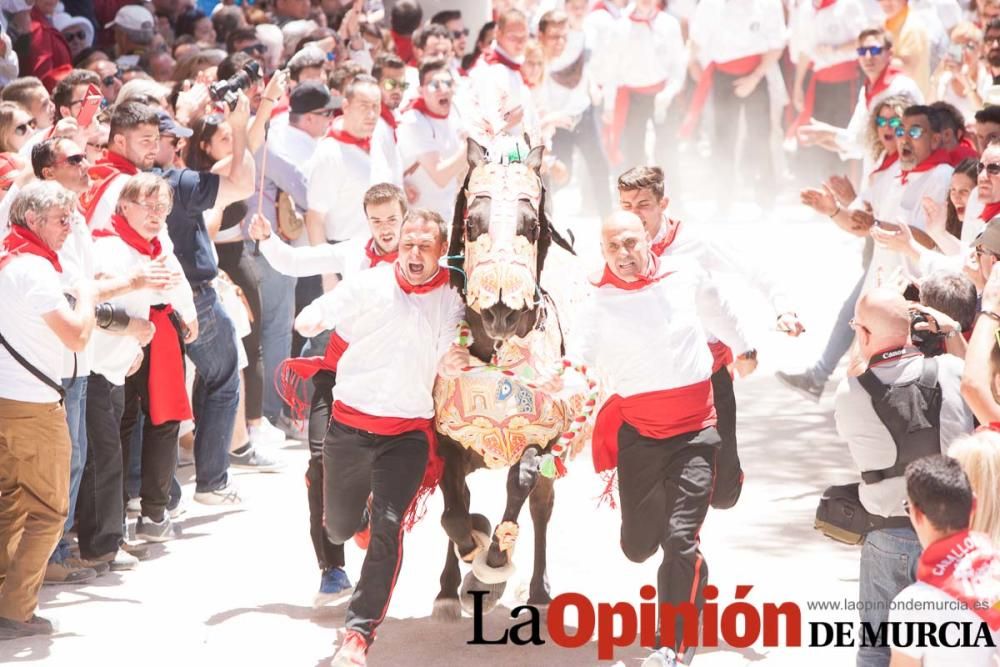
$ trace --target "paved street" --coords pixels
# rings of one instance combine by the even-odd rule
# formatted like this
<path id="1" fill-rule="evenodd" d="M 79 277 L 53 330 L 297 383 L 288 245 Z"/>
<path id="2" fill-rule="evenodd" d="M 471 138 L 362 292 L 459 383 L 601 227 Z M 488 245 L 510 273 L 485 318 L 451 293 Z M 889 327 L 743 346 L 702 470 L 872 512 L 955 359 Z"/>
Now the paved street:
<path id="1" fill-rule="evenodd" d="M 150 549 L 155 556 L 133 572 L 108 574 L 89 586 L 44 587 L 40 613 L 61 625 L 59 635 L 0 644 L 0 662 L 53 666 L 110 665 L 172 666 L 253 665 L 308 667 L 324 664 L 333 654 L 345 605 L 315 611 L 310 604 L 319 578 L 308 536 L 305 489 L 306 445 L 290 441 L 278 452 L 290 464 L 283 474 L 235 474 L 246 502 L 238 508 L 214 509 L 193 504 L 192 468 L 183 469 L 189 511 L 181 521 L 182 539 Z M 860 242 L 836 230 L 831 223 L 787 202 L 765 220 L 752 205 L 735 205 L 725 222 L 717 219 L 710 204 L 688 210 L 684 219 L 711 227 L 711 234 L 770 268 L 789 288 L 808 330 L 800 339 L 787 339 L 773 331 L 774 315 L 753 296 L 746 297 L 759 316 L 761 365 L 754 377 L 737 383 L 741 453 L 748 480 L 737 508 L 710 512 L 702 533 L 703 550 L 719 593 L 720 610 L 733 599 L 737 584 L 754 586 L 746 600 L 756 605 L 793 601 L 801 604 L 804 621 L 855 620 L 855 612 L 822 613 L 805 610 L 806 601 L 856 599 L 859 550 L 836 545 L 811 528 L 818 494 L 827 485 L 851 481 L 852 471 L 846 447 L 837 442 L 832 419 L 832 383 L 820 405 L 806 402 L 774 381 L 773 370 L 804 365 L 822 349 L 835 314 L 860 272 Z M 472 620 L 446 625 L 429 618 L 447 543 L 438 521 L 442 504 L 440 491 L 432 499 L 428 516 L 405 540 L 406 556 L 386 622 L 370 655 L 371 665 L 597 665 L 595 643 L 573 650 L 553 646 L 470 646 Z M 559 483 L 549 534 L 549 578 L 553 594 L 578 591 L 594 601 L 639 603 L 639 587 L 655 582 L 659 556 L 642 565 L 632 564 L 618 551 L 618 512 L 595 506 L 602 487 L 585 454 Z M 560 302 L 573 302 L 574 288 L 596 263 L 596 218 L 572 216 L 575 200 L 568 192 L 557 200 L 561 226 L 573 227 L 581 253 L 578 259 L 554 248 L 545 278 Z M 852 650 L 765 648 L 760 642 L 749 648 L 704 650 L 694 663 L 699 667 L 747 665 L 852 665 Z M 499 609 L 486 619 L 485 635 L 493 639 L 512 623 L 506 608 L 516 606 L 530 575 L 532 528 L 526 511 L 515 559 L 518 571 Z M 473 509 L 496 521 L 502 513 L 504 472 L 479 472 L 470 479 Z M 356 581 L 363 554 L 351 544 L 347 547 L 348 574 Z M 630 648 L 615 655 L 629 666 L 646 652 Z"/>

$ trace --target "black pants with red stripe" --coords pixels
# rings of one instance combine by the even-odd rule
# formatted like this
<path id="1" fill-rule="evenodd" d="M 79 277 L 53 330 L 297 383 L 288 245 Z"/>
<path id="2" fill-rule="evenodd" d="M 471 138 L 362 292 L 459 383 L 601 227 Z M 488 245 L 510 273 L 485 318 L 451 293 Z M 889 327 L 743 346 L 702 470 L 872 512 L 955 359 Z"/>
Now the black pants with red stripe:
<path id="1" fill-rule="evenodd" d="M 626 557 L 635 562 L 644 562 L 662 547 L 664 556 L 657 577 L 658 602 L 674 605 L 693 602 L 700 611 L 704 602 L 703 591 L 708 575 L 708 568 L 700 551 L 698 534 L 708 511 L 712 491 L 716 455 L 721 441 L 714 427 L 665 439 L 653 439 L 644 436 L 626 423 L 619 431 L 618 478 L 622 520 L 621 547 Z M 669 629 L 661 628 L 663 643 L 682 653 L 687 647 L 683 645 L 683 614 L 676 614 L 673 642 L 668 642 Z"/>
<path id="2" fill-rule="evenodd" d="M 334 544 L 327 535 L 323 523 L 323 497 L 324 487 L 323 448 L 329 425 L 332 396 L 332 390 L 336 381 L 336 374 L 329 371 L 321 370 L 312 379 L 314 388 L 308 422 L 308 431 L 310 456 L 306 473 L 306 480 L 310 522 L 310 535 L 320 569 L 324 571 L 336 567 L 344 568 L 345 563 L 343 544 Z"/>
<path id="3" fill-rule="evenodd" d="M 744 477 L 738 453 L 736 427 L 736 403 L 732 376 L 724 365 L 711 378 L 717 418 L 717 429 L 721 442 L 716 461 L 715 484 L 711 502 L 712 507 L 718 509 L 727 509 L 736 505 L 742 490 Z"/>
<path id="4" fill-rule="evenodd" d="M 384 618 L 402 561 L 402 521 L 420 486 L 428 460 L 429 444 L 423 432 L 414 431 L 394 436 L 383 436 L 343 425 L 333 420 L 323 450 L 325 523 L 331 542 L 342 545 L 361 528 L 363 515 L 370 493 L 372 497 L 370 542 L 357 584 L 346 614 L 346 628 L 363 634 L 369 644 L 374 640 L 376 628 Z"/>

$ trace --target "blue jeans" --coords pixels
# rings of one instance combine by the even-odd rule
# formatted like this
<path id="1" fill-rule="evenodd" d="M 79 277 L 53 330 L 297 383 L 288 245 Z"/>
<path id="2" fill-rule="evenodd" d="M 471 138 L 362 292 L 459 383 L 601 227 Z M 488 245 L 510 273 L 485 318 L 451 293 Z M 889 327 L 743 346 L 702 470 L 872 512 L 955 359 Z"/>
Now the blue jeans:
<path id="1" fill-rule="evenodd" d="M 862 549 L 860 569 L 860 584 L 859 599 L 862 604 L 860 615 L 861 621 L 875 625 L 889 621 L 889 603 L 906 587 L 914 583 L 916 566 L 922 549 L 914 531 L 909 528 L 893 528 L 873 531 L 866 536 Z M 890 660 L 890 647 L 867 647 L 861 646 L 857 655 L 857 667 L 888 667 Z"/>
<path id="2" fill-rule="evenodd" d="M 234 325 L 225 312 L 213 288 L 195 289 L 194 299 L 198 315 L 199 334 L 196 340 L 187 346 L 187 354 L 195 365 L 197 372 L 193 390 L 192 403 L 196 426 L 194 447 L 196 466 L 196 492 L 209 492 L 225 487 L 228 483 L 229 449 L 239 402 L 239 370 Z"/>
<path id="3" fill-rule="evenodd" d="M 87 450 L 86 403 L 88 377 L 84 376 L 74 379 L 62 379 L 62 385 L 66 392 L 64 404 L 72 447 L 70 471 L 70 488 L 68 513 L 64 529 L 64 534 L 72 529 L 75 519 L 75 511 Z M 51 557 L 49 562 L 60 562 L 70 556 L 70 542 L 63 536 Z"/>
<path id="4" fill-rule="evenodd" d="M 833 373 L 840 360 L 849 349 L 854 337 L 854 332 L 851 328 L 849 322 L 854 316 L 855 305 L 859 299 L 866 274 L 862 274 L 854 288 L 843 304 L 821 357 L 811 369 L 814 376 L 819 382 L 826 382 Z"/>
<path id="5" fill-rule="evenodd" d="M 283 402 L 275 386 L 274 378 L 281 363 L 289 357 L 292 344 L 292 330 L 294 318 L 296 279 L 279 273 L 272 268 L 263 255 L 254 257 L 261 280 L 261 342 L 263 350 L 263 415 L 274 423 L 283 411 Z M 253 253 L 251 243 L 248 252 Z"/>

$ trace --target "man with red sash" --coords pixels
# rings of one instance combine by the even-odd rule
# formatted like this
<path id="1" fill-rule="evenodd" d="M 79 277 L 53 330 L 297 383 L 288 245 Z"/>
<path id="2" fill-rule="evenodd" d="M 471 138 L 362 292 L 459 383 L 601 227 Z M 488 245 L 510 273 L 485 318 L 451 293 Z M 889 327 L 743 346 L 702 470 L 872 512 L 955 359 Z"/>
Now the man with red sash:
<path id="1" fill-rule="evenodd" d="M 775 197 L 773 189 L 775 176 L 771 157 L 770 98 L 765 75 L 780 58 L 785 45 L 785 21 L 780 0 L 752 0 L 734 3 L 723 0 L 704 0 L 699 3 L 690 23 L 691 56 L 689 66 L 691 75 L 698 83 L 681 129 L 682 138 L 690 136 L 697 127 L 702 109 L 711 93 L 714 103 L 713 156 L 720 183 L 735 184 L 735 173 L 742 172 L 744 186 L 758 186 L 757 195 L 766 201 Z M 745 111 L 747 129 L 744 153 L 738 162 L 735 152 L 741 116 Z"/>
<path id="2" fill-rule="evenodd" d="M 812 119 L 798 128 L 797 135 L 803 145 L 817 145 L 838 153 L 843 160 L 854 159 L 865 159 L 863 173 L 870 173 L 873 166 L 867 163 L 872 159 L 867 148 L 867 134 L 872 111 L 879 102 L 890 96 L 907 95 L 916 103 L 923 103 L 924 97 L 918 85 L 892 65 L 892 38 L 879 27 L 860 31 L 857 40 L 857 59 L 865 79 L 864 84 L 858 94 L 858 100 L 846 128 Z"/>
<path id="3" fill-rule="evenodd" d="M 659 257 L 688 257 L 712 278 L 722 274 L 737 275 L 764 295 L 772 305 L 777 316 L 777 328 L 791 336 L 797 336 L 805 330 L 788 298 L 762 266 L 743 260 L 708 240 L 687 222 L 669 219 L 665 213 L 670 200 L 665 194 L 663 171 L 657 167 L 636 167 L 622 174 L 618 180 L 619 203 L 623 210 L 635 213 L 642 221 L 652 246 L 652 252 Z M 717 461 L 712 506 L 721 509 L 734 506 L 742 490 L 743 476 L 737 450 L 736 425 L 736 404 L 729 365 L 734 363 L 733 352 L 709 331 L 708 338 L 713 357 L 712 381 L 721 445 Z M 741 377 L 750 374 L 756 368 L 756 353 L 735 359 L 735 366 Z"/>
<path id="4" fill-rule="evenodd" d="M 437 214 L 424 210 L 411 210 L 401 229 L 398 259 L 350 277 L 316 302 L 320 322 L 299 323 L 300 334 L 311 335 L 334 326 L 346 345 L 337 365 L 337 383 L 333 391 L 332 419 L 323 450 L 325 526 L 331 542 L 341 545 L 366 526 L 370 531 L 370 543 L 346 617 L 346 635 L 331 665 L 338 667 L 365 664 L 366 654 L 385 615 L 402 561 L 402 534 L 406 516 L 412 514 L 415 499 L 434 487 L 441 470 L 432 427 L 433 406 L 432 390 L 437 372 L 452 375 L 468 364 L 468 351 L 454 344 L 458 324 L 464 313 L 464 303 L 449 285 L 448 271 L 438 263 L 447 250 L 447 226 Z"/>
<path id="5" fill-rule="evenodd" d="M 69 235 L 75 195 L 55 182 L 31 183 L 17 194 L 10 210 L 10 228 L 0 251 L 0 334 L 6 344 L 0 346 L 0 546 L 0 571 L 5 577 L 0 587 L 0 640 L 53 633 L 52 623 L 34 614 L 47 563 L 62 534 L 68 510 L 71 446 L 60 386 L 64 349 L 83 352 L 95 324 L 95 288 L 89 279 L 77 282 L 74 307 L 65 297 L 61 279 L 62 267 L 57 254 Z"/>
<path id="6" fill-rule="evenodd" d="M 908 512 L 923 550 L 917 565 L 916 582 L 901 591 L 895 598 L 889 621 L 908 624 L 931 623 L 939 635 L 948 638 L 940 642 L 903 642 L 891 646 L 893 667 L 940 667 L 955 665 L 966 667 L 995 667 L 1000 643 L 1000 553 L 987 534 L 970 531 L 971 514 L 976 510 L 976 500 L 969 479 L 957 460 L 943 456 L 933 456 L 917 460 L 908 466 L 905 473 Z M 988 493 L 995 493 L 997 489 L 983 489 Z"/>
<path id="7" fill-rule="evenodd" d="M 622 515 L 621 546 L 626 558 L 643 563 L 663 547 L 663 562 L 658 571 L 658 602 L 674 605 L 692 603 L 701 608 L 708 570 L 698 545 L 698 533 L 710 505 L 717 452 L 720 444 L 712 388 L 712 358 L 704 330 L 714 331 L 740 355 L 751 350 L 733 309 L 698 266 L 688 258 L 655 255 L 641 219 L 631 212 L 616 212 L 604 222 L 601 232 L 602 250 L 606 264 L 578 320 L 580 327 L 573 338 L 571 356 L 582 359 L 597 375 L 609 397 L 601 408 L 594 429 L 592 451 L 596 471 L 617 470 Z M 692 632 L 679 613 L 674 627 L 660 627 L 661 644 L 683 654 L 693 649 L 682 640 Z"/>
<path id="8" fill-rule="evenodd" d="M 791 22 L 790 45 L 798 54 L 791 99 L 797 116 L 787 130 L 787 137 L 794 139 L 798 127 L 815 119 L 838 127 L 848 125 L 852 111 L 852 101 L 857 98 L 860 74 L 857 62 L 857 34 L 869 24 L 861 0 L 814 0 L 799 4 L 796 19 Z M 801 152 L 796 167 L 811 170 L 804 177 L 810 181 L 828 176 L 831 171 L 840 169 L 837 156 L 814 149 Z"/>
<path id="9" fill-rule="evenodd" d="M 333 331 L 323 356 L 289 359 L 279 369 L 282 398 L 291 406 L 293 419 L 302 419 L 307 408 L 310 458 L 306 474 L 310 519 L 310 535 L 321 572 L 321 584 L 314 603 L 318 606 L 336 601 L 349 593 L 353 587 L 344 569 L 345 562 L 343 545 L 332 543 L 323 528 L 323 478 L 322 450 L 328 428 L 338 360 L 346 347 L 345 341 Z M 396 261 L 400 227 L 407 209 L 406 198 L 401 189 L 386 182 L 372 187 L 365 193 L 364 206 L 371 234 L 366 242 L 356 239 L 339 244 L 292 248 L 274 234 L 268 221 L 256 215 L 249 230 L 251 238 L 260 241 L 260 252 L 273 268 L 284 275 L 299 277 L 336 273 L 347 276 L 360 271 Z M 313 384 L 312 404 L 306 405 L 298 395 L 301 382 L 310 379 Z M 298 321 L 306 325 L 311 317 L 319 318 L 318 307 L 310 305 L 303 309 Z"/>
<path id="10" fill-rule="evenodd" d="M 660 10 L 656 0 L 638 0 L 625 16 L 616 22 L 604 47 L 615 59 L 615 65 L 605 82 L 606 93 L 603 99 L 605 124 L 610 127 L 608 149 L 609 159 L 614 164 L 637 165 L 646 164 L 645 138 L 647 127 L 656 115 L 663 116 L 672 101 L 683 86 L 686 75 L 687 55 L 683 47 L 683 40 L 678 20 L 669 14 Z"/>

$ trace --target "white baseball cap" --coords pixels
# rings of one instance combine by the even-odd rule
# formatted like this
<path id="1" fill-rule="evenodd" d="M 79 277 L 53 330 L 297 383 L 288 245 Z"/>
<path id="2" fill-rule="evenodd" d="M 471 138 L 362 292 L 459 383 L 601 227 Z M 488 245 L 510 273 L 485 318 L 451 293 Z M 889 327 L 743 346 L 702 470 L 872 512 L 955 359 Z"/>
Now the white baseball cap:
<path id="1" fill-rule="evenodd" d="M 116 26 L 121 28 L 134 35 L 147 35 L 151 40 L 154 32 L 155 20 L 151 12 L 142 6 L 136 5 L 127 5 L 120 8 L 116 14 L 113 21 L 105 25 L 105 28 L 110 28 Z"/>

